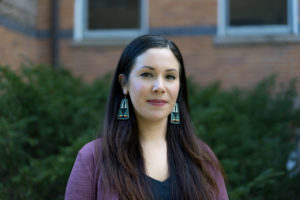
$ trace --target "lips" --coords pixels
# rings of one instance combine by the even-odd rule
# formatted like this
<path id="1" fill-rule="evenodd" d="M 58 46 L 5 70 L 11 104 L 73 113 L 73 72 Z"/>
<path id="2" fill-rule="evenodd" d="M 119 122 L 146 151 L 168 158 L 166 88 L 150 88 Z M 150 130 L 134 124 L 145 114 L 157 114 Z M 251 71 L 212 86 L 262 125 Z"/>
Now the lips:
<path id="1" fill-rule="evenodd" d="M 152 99 L 151 100 L 147 100 L 148 103 L 154 106 L 162 106 L 166 104 L 168 102 L 164 100 Z"/>

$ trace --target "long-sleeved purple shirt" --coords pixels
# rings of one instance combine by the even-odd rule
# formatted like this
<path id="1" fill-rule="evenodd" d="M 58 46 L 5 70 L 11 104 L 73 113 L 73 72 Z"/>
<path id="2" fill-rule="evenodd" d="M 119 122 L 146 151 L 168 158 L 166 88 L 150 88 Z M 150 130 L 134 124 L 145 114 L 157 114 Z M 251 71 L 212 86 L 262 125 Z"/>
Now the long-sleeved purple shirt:
<path id="1" fill-rule="evenodd" d="M 97 167 L 95 157 L 96 159 L 95 144 L 98 149 L 101 144 L 101 139 L 97 139 L 90 142 L 85 145 L 81 149 L 78 154 L 72 170 L 69 178 L 65 194 L 65 200 L 103 200 L 101 197 L 102 189 L 99 178 L 97 174 Z M 216 196 L 216 200 L 228 200 L 228 197 L 223 177 L 219 172 L 215 172 L 214 176 L 220 192 Z M 115 194 L 115 196 L 111 196 L 109 200 L 118 200 L 118 198 Z"/>

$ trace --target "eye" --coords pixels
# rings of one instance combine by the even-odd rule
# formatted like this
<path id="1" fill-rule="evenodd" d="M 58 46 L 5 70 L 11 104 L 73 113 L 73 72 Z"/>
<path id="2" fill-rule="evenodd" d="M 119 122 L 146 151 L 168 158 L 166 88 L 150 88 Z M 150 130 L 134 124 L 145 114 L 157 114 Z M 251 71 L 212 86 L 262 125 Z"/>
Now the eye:
<path id="1" fill-rule="evenodd" d="M 166 78 L 170 80 L 175 80 L 176 78 L 176 76 L 169 74 L 170 75 L 166 75 Z"/>
<path id="2" fill-rule="evenodd" d="M 147 78 L 152 77 L 154 76 L 150 73 L 148 72 L 143 72 L 143 74 L 142 72 L 140 76 Z"/>

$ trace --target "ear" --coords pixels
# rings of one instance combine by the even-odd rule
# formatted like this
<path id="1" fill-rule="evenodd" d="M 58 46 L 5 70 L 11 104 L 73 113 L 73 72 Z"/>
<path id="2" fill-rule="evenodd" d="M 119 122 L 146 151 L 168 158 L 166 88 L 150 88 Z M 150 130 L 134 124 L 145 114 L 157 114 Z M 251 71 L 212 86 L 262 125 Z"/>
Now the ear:
<path id="1" fill-rule="evenodd" d="M 128 91 L 126 81 L 126 76 L 123 74 L 119 74 L 118 80 L 122 88 L 124 96 L 125 95 L 129 94 L 128 93 Z"/>

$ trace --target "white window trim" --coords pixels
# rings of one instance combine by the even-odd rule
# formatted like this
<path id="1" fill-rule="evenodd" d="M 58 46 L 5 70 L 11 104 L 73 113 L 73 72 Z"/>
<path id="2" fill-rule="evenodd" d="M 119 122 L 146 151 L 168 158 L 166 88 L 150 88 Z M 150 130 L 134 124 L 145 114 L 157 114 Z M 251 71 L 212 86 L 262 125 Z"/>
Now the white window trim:
<path id="1" fill-rule="evenodd" d="M 75 0 L 74 11 L 74 34 L 73 38 L 75 42 L 80 42 L 85 40 L 106 39 L 132 39 L 140 35 L 145 34 L 148 32 L 148 26 L 149 28 L 148 21 L 148 0 L 140 0 L 141 4 L 140 5 L 140 17 L 141 15 L 140 22 L 140 28 L 138 29 L 127 29 L 105 30 L 99 30 L 93 31 L 87 30 L 87 19 L 86 21 L 87 13 L 87 6 L 88 0 Z"/>
<path id="2" fill-rule="evenodd" d="M 217 37 L 244 36 L 253 36 L 258 35 L 256 36 L 273 35 L 290 35 L 295 36 L 299 35 L 298 20 L 298 0 L 288 0 L 288 25 L 278 25 L 274 26 L 270 25 L 266 26 L 250 26 L 232 27 L 228 26 L 228 15 L 229 17 L 228 8 L 228 0 L 218 0 L 218 14 Z"/>

